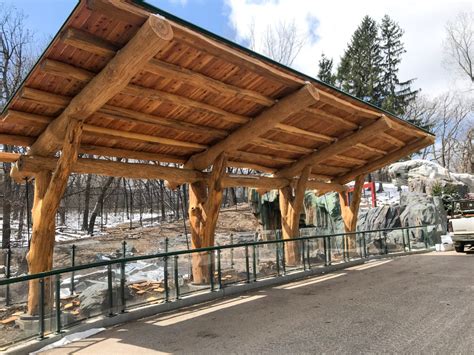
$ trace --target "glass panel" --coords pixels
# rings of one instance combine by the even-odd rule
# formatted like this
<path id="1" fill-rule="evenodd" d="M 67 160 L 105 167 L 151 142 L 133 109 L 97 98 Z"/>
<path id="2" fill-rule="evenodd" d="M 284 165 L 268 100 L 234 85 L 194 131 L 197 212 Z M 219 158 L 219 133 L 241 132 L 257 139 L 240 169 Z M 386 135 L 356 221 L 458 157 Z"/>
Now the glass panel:
<path id="1" fill-rule="evenodd" d="M 311 268 L 319 266 L 325 266 L 325 257 L 324 238 L 315 238 L 307 240 L 305 248 L 306 255 L 306 259 L 307 267 L 311 267 Z"/>
<path id="2" fill-rule="evenodd" d="M 258 280 L 264 278 L 273 276 L 277 276 L 276 255 L 277 246 L 274 242 L 270 244 L 265 244 L 257 245 L 255 249 L 256 261 L 256 271 Z"/>
<path id="3" fill-rule="evenodd" d="M 329 243 L 328 248 L 330 252 L 331 263 L 339 263 L 344 261 L 343 248 L 344 236 L 337 236 L 333 237 L 329 237 Z"/>
<path id="4" fill-rule="evenodd" d="M 235 247 L 237 248 L 226 249 L 222 249 L 221 254 L 222 282 L 224 286 L 228 285 L 247 281 L 247 268 L 245 247 Z M 248 259 L 249 271 L 251 272 L 250 268 L 252 263 L 250 254 L 252 250 L 248 249 Z"/>
<path id="5" fill-rule="evenodd" d="M 0 320 L 1 324 L 0 331 L 0 346 L 5 346 L 31 337 L 38 336 L 39 327 L 38 316 L 29 316 L 26 314 L 27 306 L 27 300 L 29 285 L 29 280 L 8 285 L 0 286 L 0 297 L 2 297 L 2 302 L 0 310 Z M 33 287 L 38 287 L 38 281 L 36 280 L 32 282 Z"/>
<path id="6" fill-rule="evenodd" d="M 404 246 L 404 231 L 401 229 L 397 229 L 395 230 L 384 232 L 386 233 L 387 249 L 388 253 L 397 253 L 405 251 Z"/>
<path id="7" fill-rule="evenodd" d="M 425 247 L 425 234 L 421 228 L 410 228 L 409 230 L 408 228 L 410 241 L 411 249 L 413 250 L 417 250 L 424 249 Z"/>
<path id="8" fill-rule="evenodd" d="M 144 260 L 125 263 L 125 273 L 126 277 L 125 288 L 125 300 L 127 309 L 139 306 L 144 304 L 164 301 L 166 296 L 165 273 L 165 265 L 167 265 L 168 277 L 168 287 L 173 277 L 173 259 L 169 258 L 165 263 L 165 258 L 153 258 Z M 168 294 L 171 298 L 171 293 Z"/>

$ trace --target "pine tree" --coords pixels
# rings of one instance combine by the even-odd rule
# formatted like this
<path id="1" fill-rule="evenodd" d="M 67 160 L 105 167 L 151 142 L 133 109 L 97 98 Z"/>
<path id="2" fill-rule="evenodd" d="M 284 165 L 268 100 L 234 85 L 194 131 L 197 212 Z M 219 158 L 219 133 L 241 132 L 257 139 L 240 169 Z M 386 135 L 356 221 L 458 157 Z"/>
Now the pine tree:
<path id="1" fill-rule="evenodd" d="M 366 15 L 353 35 L 346 51 L 341 59 L 337 74 L 338 84 L 342 89 L 355 96 L 376 105 L 380 105 L 382 101 L 381 75 L 382 73 L 381 64 L 382 60 L 380 44 L 380 40 L 378 36 L 378 26 L 375 20 Z"/>
<path id="2" fill-rule="evenodd" d="M 330 85 L 335 85 L 336 78 L 332 71 L 333 69 L 333 60 L 332 58 L 330 59 L 326 57 L 323 53 L 319 62 L 319 65 L 318 78 L 322 81 Z"/>
<path id="3" fill-rule="evenodd" d="M 388 15 L 385 15 L 380 26 L 381 34 L 380 45 L 383 59 L 381 63 L 382 73 L 382 85 L 383 91 L 382 108 L 397 115 L 403 115 L 406 111 L 408 104 L 415 99 L 417 92 L 411 89 L 411 85 L 415 79 L 411 79 L 404 82 L 400 82 L 398 76 L 399 66 L 401 62 L 401 57 L 406 51 L 401 40 L 404 32 L 397 23 L 392 20 Z"/>

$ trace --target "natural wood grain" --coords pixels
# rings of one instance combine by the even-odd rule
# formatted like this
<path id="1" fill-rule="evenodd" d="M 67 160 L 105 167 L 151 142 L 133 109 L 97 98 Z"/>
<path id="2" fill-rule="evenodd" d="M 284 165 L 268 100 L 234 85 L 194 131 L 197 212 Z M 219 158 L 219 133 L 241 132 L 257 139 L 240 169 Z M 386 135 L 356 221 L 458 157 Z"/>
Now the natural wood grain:
<path id="1" fill-rule="evenodd" d="M 369 139 L 373 134 L 373 132 L 382 132 L 391 128 L 389 120 L 385 117 L 381 117 L 375 122 L 344 138 L 302 158 L 288 167 L 277 172 L 276 176 L 287 177 L 292 177 L 297 175 L 305 166 L 317 164 L 330 157 L 335 155 L 339 155 L 359 142 Z"/>
<path id="2" fill-rule="evenodd" d="M 64 111 L 47 128 L 30 148 L 30 155 L 48 155 L 54 153 L 60 146 L 60 142 L 65 132 L 67 126 L 72 119 L 85 120 L 125 87 L 133 76 L 173 37 L 173 33 L 168 22 L 156 16 L 150 16 L 136 34 L 108 63 L 105 68 L 90 81 L 71 101 Z"/>
<path id="3" fill-rule="evenodd" d="M 222 140 L 205 151 L 191 157 L 186 166 L 201 170 L 205 168 L 221 154 L 230 152 L 239 149 L 271 129 L 291 115 L 312 104 L 318 100 L 318 93 L 311 84 L 307 84 L 303 88 L 279 101 L 277 104 L 266 110 L 257 117 L 238 129 Z M 260 138 L 257 142 L 263 142 Z"/>

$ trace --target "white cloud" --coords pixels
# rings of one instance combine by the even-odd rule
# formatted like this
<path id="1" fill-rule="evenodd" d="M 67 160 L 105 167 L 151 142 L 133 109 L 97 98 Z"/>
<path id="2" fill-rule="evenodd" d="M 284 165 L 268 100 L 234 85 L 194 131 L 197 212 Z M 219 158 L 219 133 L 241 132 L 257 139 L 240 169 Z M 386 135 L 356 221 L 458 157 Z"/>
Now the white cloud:
<path id="1" fill-rule="evenodd" d="M 424 94 L 437 95 L 456 84 L 452 74 L 442 67 L 444 29 L 447 21 L 453 19 L 460 10 L 468 10 L 473 8 L 473 1 L 434 0 L 430 1 L 402 0 L 317 1 L 299 0 L 226 0 L 230 10 L 229 22 L 236 31 L 238 41 L 244 41 L 248 34 L 249 26 L 253 18 L 256 28 L 256 34 L 261 33 L 269 24 L 284 20 L 296 20 L 300 31 L 308 36 L 308 41 L 293 65 L 296 69 L 312 76 L 316 76 L 318 62 L 322 52 L 338 62 L 352 35 L 364 15 L 368 15 L 379 21 L 386 14 L 399 23 L 405 31 L 404 40 L 406 51 L 400 68 L 400 76 L 402 80 L 417 78 L 414 86 L 422 88 Z M 317 41 L 310 42 L 310 32 L 318 37 Z M 315 24 L 307 19 L 316 19 L 319 23 Z"/>

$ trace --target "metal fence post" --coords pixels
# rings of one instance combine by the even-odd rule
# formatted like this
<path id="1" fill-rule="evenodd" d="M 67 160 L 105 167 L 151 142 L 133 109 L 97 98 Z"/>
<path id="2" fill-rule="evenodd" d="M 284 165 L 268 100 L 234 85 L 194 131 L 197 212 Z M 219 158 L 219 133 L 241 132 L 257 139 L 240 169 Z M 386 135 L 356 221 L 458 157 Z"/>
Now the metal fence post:
<path id="1" fill-rule="evenodd" d="M 11 260 L 12 254 L 11 250 L 11 246 L 9 243 L 7 251 L 6 275 L 5 275 L 8 280 L 11 276 Z M 10 304 L 10 286 L 8 283 L 6 286 L 5 302 L 6 306 L 9 306 Z"/>
<path id="2" fill-rule="evenodd" d="M 328 237 L 328 265 L 331 265 L 332 263 L 332 242 L 331 237 Z"/>
<path id="3" fill-rule="evenodd" d="M 125 258 L 126 256 L 126 250 L 127 242 L 124 240 L 122 243 L 122 257 Z"/>
<path id="4" fill-rule="evenodd" d="M 279 245 L 277 244 L 275 244 L 275 250 L 276 262 L 276 266 L 277 276 L 280 276 L 280 264 L 279 249 Z"/>
<path id="5" fill-rule="evenodd" d="M 306 261 L 305 244 L 305 239 L 301 239 L 303 240 L 300 240 L 301 244 L 302 256 L 303 270 L 306 271 Z"/>
<path id="6" fill-rule="evenodd" d="M 424 239 L 425 249 L 428 249 L 428 231 L 426 226 L 422 227 L 422 230 L 424 238 L 422 239 Z"/>
<path id="7" fill-rule="evenodd" d="M 307 244 L 306 249 L 307 256 L 306 259 L 307 259 L 308 269 L 311 269 L 310 252 L 310 241 L 308 238 L 306 241 Z"/>
<path id="8" fill-rule="evenodd" d="M 209 272 L 210 290 L 213 291 L 214 291 L 214 276 L 213 259 L 212 255 L 213 251 L 209 251 Z"/>
<path id="9" fill-rule="evenodd" d="M 253 276 L 253 281 L 257 281 L 257 247 L 254 243 L 254 245 L 252 245 L 253 256 L 252 260 L 253 264 L 252 266 Z"/>
<path id="10" fill-rule="evenodd" d="M 71 273 L 70 293 L 72 295 L 74 294 L 75 290 L 75 273 L 73 270 Z M 71 267 L 75 267 L 75 262 L 76 246 L 74 243 L 71 247 Z"/>
<path id="11" fill-rule="evenodd" d="M 367 258 L 368 256 L 366 241 L 366 236 L 365 232 L 362 232 L 363 249 L 364 251 L 364 258 Z"/>
<path id="12" fill-rule="evenodd" d="M 175 291 L 175 298 L 178 299 L 180 298 L 179 282 L 179 278 L 178 261 L 178 255 L 175 255 L 174 258 L 174 273 Z"/>
<path id="13" fill-rule="evenodd" d="M 282 240 L 282 267 L 283 275 L 287 274 L 286 273 L 286 263 L 285 246 L 285 242 L 286 241 Z"/>
<path id="14" fill-rule="evenodd" d="M 231 269 L 235 268 L 234 267 L 234 249 L 232 248 L 230 249 L 230 253 Z M 232 246 L 234 242 L 233 238 L 233 235 L 231 232 L 230 237 L 230 243 Z"/>
<path id="15" fill-rule="evenodd" d="M 248 245 L 245 245 L 245 253 L 246 271 L 246 282 L 249 283 L 250 281 L 250 273 L 249 258 L 249 254 Z"/>
<path id="16" fill-rule="evenodd" d="M 412 250 L 410 238 L 410 234 L 408 233 L 410 233 L 409 228 L 406 228 L 407 239 L 409 252 L 413 251 Z"/>
<path id="17" fill-rule="evenodd" d="M 219 289 L 221 290 L 223 289 L 222 278 L 221 261 L 221 251 L 219 248 L 217 251 L 217 259 L 218 275 L 218 279 Z"/>
<path id="18" fill-rule="evenodd" d="M 324 250 L 325 266 L 328 266 L 329 264 L 328 260 L 329 257 L 327 241 L 328 241 L 328 237 L 323 237 L 323 246 Z"/>
<path id="19" fill-rule="evenodd" d="M 406 242 L 405 235 L 405 230 L 403 229 L 401 230 L 402 234 L 403 250 L 405 253 L 407 248 Z"/>
<path id="20" fill-rule="evenodd" d="M 45 282 L 44 278 L 41 278 L 37 281 L 39 281 L 39 305 L 38 303 L 39 310 L 38 308 L 39 322 L 38 324 L 39 328 L 38 335 L 40 340 L 44 339 L 45 327 L 44 319 L 45 315 L 45 307 L 44 303 L 45 299 L 45 291 L 44 282 Z"/>
<path id="21" fill-rule="evenodd" d="M 121 263 L 121 272 L 120 287 L 121 307 L 121 313 L 125 313 L 126 308 L 125 291 L 126 278 L 125 271 L 125 263 L 123 260 Z"/>
<path id="22" fill-rule="evenodd" d="M 164 262 L 164 281 L 165 295 L 165 302 L 169 302 L 169 294 L 168 275 L 168 257 L 166 256 L 163 258 Z"/>
<path id="23" fill-rule="evenodd" d="M 60 291 L 60 287 L 61 275 L 57 273 L 56 277 L 55 288 L 55 301 L 56 321 L 56 332 L 57 334 L 61 333 L 61 326 L 62 328 L 61 319 L 61 312 Z"/>
<path id="24" fill-rule="evenodd" d="M 112 316 L 114 315 L 113 310 L 113 290 L 112 271 L 112 265 L 110 264 L 108 265 L 107 266 L 107 271 L 108 299 L 109 311 L 108 316 Z"/>

